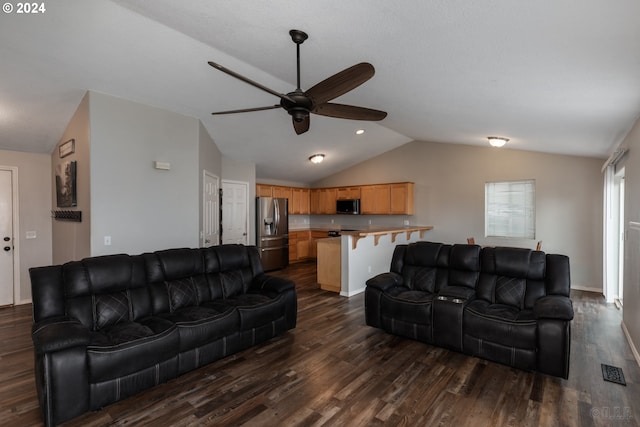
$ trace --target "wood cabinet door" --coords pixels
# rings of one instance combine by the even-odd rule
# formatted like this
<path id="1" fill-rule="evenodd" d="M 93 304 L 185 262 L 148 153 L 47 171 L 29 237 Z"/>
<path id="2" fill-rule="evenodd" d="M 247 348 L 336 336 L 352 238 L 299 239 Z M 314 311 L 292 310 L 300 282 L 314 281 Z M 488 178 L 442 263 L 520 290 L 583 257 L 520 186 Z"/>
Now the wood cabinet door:
<path id="1" fill-rule="evenodd" d="M 406 183 L 398 183 L 390 185 L 390 214 L 399 214 L 414 215 L 414 184 L 408 182 Z"/>
<path id="2" fill-rule="evenodd" d="M 289 214 L 310 214 L 310 200 L 309 189 L 301 188 L 291 188 L 291 198 L 289 202 Z"/>
<path id="3" fill-rule="evenodd" d="M 326 188 L 320 190 L 320 213 L 325 214 L 336 214 L 336 188 Z"/>
<path id="4" fill-rule="evenodd" d="M 289 262 L 293 262 L 298 260 L 298 255 L 297 248 L 298 250 L 297 239 L 297 232 L 290 232 L 289 235 Z"/>
<path id="5" fill-rule="evenodd" d="M 300 189 L 300 194 L 299 213 L 302 214 L 307 214 L 307 215 L 311 213 L 310 208 L 310 190 L 308 189 Z"/>
<path id="6" fill-rule="evenodd" d="M 272 189 L 273 188 L 271 185 L 257 184 L 256 185 L 256 196 L 259 197 L 271 197 L 273 196 Z"/>
<path id="7" fill-rule="evenodd" d="M 381 184 L 379 185 L 370 185 L 361 187 L 361 214 L 390 214 L 390 184 Z"/>
<path id="8" fill-rule="evenodd" d="M 360 199 L 361 197 L 361 192 L 360 187 L 339 187 L 341 188 L 337 188 L 337 200 L 352 199 Z"/>
<path id="9" fill-rule="evenodd" d="M 320 214 L 320 189 L 311 189 L 310 192 L 310 214 Z"/>
<path id="10" fill-rule="evenodd" d="M 273 197 L 280 198 L 285 198 L 290 200 L 292 196 L 291 187 L 273 186 Z"/>

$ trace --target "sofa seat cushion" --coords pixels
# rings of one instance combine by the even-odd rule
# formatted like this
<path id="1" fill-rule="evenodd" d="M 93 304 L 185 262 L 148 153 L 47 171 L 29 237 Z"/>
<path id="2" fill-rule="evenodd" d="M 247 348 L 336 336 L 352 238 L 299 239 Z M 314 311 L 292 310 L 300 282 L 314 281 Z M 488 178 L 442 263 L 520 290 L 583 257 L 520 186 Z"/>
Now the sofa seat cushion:
<path id="1" fill-rule="evenodd" d="M 239 329 L 239 316 L 237 311 L 234 307 L 228 306 L 209 307 L 203 306 L 192 306 L 182 308 L 171 313 L 167 313 L 160 315 L 163 318 L 175 323 L 178 329 L 180 337 L 180 352 L 191 350 L 225 336 L 231 334 Z"/>
<path id="2" fill-rule="evenodd" d="M 537 325 L 532 310 L 519 310 L 511 305 L 493 304 L 483 300 L 474 300 L 466 306 L 463 318 L 463 329 L 465 334 L 486 341 L 509 347 L 525 349 L 535 349 L 537 344 L 536 338 L 537 332 Z"/>
<path id="3" fill-rule="evenodd" d="M 427 291 L 413 290 L 403 287 L 396 287 L 387 292 L 382 294 L 380 303 L 382 312 L 384 317 L 388 317 L 400 321 L 415 324 L 431 324 L 431 316 L 434 294 Z"/>
<path id="4" fill-rule="evenodd" d="M 155 365 L 177 355 L 179 343 L 178 329 L 173 323 L 158 317 L 149 317 L 135 322 L 125 321 L 91 333 L 91 342 L 87 348 L 90 381 L 96 383 L 124 376 Z"/>
<path id="5" fill-rule="evenodd" d="M 234 296 L 234 297 L 203 304 L 207 306 L 212 306 L 218 309 L 222 306 L 226 308 L 231 307 L 236 308 L 240 318 L 240 330 L 244 331 L 263 326 L 284 317 L 286 299 L 281 296 L 274 298 L 258 293 L 247 293 Z"/>

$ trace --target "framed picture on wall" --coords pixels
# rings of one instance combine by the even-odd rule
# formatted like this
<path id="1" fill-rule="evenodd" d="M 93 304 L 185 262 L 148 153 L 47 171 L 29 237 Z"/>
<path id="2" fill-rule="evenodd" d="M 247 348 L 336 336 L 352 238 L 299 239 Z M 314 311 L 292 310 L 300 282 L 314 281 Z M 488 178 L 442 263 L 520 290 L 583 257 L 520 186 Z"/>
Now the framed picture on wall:
<path id="1" fill-rule="evenodd" d="M 71 139 L 59 145 L 59 158 L 63 158 L 75 152 L 75 139 Z"/>
<path id="2" fill-rule="evenodd" d="M 56 170 L 56 199 L 58 207 L 73 207 L 77 206 L 77 185 L 76 181 L 77 169 L 77 161 L 69 161 L 67 162 L 63 162 L 57 165 Z"/>

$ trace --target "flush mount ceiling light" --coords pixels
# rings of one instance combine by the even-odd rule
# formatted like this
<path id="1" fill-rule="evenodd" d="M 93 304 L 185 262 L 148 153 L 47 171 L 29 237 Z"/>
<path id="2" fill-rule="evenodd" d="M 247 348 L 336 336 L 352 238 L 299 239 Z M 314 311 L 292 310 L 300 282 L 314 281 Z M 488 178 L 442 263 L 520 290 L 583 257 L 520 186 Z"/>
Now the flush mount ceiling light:
<path id="1" fill-rule="evenodd" d="M 490 136 L 486 138 L 488 139 L 491 146 L 496 147 L 501 147 L 505 145 L 509 140 L 508 138 L 494 136 Z"/>
<path id="2" fill-rule="evenodd" d="M 365 133 L 365 130 L 363 129 L 359 129 L 355 131 L 356 135 L 361 135 Z"/>
<path id="3" fill-rule="evenodd" d="M 316 164 L 321 163 L 324 159 L 325 155 L 323 154 L 315 154 L 311 156 L 310 155 L 309 159 L 312 163 Z"/>

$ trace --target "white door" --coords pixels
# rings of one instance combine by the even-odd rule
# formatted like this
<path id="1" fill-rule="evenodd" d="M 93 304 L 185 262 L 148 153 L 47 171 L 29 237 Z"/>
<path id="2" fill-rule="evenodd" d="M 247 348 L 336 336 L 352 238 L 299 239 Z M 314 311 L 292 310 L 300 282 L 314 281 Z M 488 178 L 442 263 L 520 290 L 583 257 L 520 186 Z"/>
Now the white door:
<path id="1" fill-rule="evenodd" d="M 10 305 L 14 303 L 13 299 L 14 279 L 13 273 L 14 269 L 13 218 L 13 195 L 12 170 L 0 170 L 0 306 Z"/>
<path id="2" fill-rule="evenodd" d="M 204 171 L 203 176 L 203 213 L 202 236 L 202 246 L 207 247 L 219 244 L 219 178 L 211 173 Z"/>
<path id="3" fill-rule="evenodd" d="M 248 234 L 249 226 L 248 221 L 249 217 L 248 182 L 226 181 L 222 180 L 222 185 L 223 192 L 222 201 L 222 242 L 248 245 Z"/>

